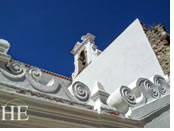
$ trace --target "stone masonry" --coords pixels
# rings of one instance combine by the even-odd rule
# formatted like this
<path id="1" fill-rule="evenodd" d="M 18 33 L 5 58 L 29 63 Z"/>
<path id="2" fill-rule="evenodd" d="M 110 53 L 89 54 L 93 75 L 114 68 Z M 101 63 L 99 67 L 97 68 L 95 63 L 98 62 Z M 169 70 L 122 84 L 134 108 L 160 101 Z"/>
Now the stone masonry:
<path id="1" fill-rule="evenodd" d="M 165 74 L 171 73 L 170 72 L 170 36 L 163 25 L 159 24 L 158 24 L 154 26 L 151 26 L 148 30 L 146 27 L 142 22 L 142 25 L 152 47 L 156 55 L 163 70 Z"/>

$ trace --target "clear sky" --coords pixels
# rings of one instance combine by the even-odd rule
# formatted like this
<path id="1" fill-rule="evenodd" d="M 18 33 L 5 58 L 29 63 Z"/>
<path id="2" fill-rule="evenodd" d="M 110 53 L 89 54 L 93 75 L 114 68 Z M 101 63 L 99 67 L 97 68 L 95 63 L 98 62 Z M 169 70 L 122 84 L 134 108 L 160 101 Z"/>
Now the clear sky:
<path id="1" fill-rule="evenodd" d="M 73 56 L 70 52 L 77 41 L 80 41 L 81 36 L 89 32 L 96 36 L 96 44 L 99 49 L 103 50 L 130 24 L 137 18 L 138 18 L 148 26 L 148 27 L 152 25 L 162 23 L 167 29 L 170 33 L 170 19 L 169 0 L 0 0 L 0 37 L 9 41 L 11 45 L 9 52 L 13 59 L 18 60 L 25 63 L 45 69 L 49 71 L 70 77 L 72 72 L 74 71 L 74 63 Z"/>

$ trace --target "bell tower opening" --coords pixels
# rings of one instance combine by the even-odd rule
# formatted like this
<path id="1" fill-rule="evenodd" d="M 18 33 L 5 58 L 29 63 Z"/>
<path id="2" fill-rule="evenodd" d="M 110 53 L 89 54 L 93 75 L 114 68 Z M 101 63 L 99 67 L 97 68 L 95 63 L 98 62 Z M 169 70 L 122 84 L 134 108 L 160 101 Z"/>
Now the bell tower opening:
<path id="1" fill-rule="evenodd" d="M 82 64 L 84 67 L 86 64 L 86 57 L 84 51 L 84 50 L 80 53 L 79 60 Z"/>
<path id="2" fill-rule="evenodd" d="M 79 74 L 87 65 L 87 56 L 85 52 L 85 50 L 82 50 L 79 55 L 78 58 L 78 62 Z"/>
<path id="3" fill-rule="evenodd" d="M 97 46 L 96 46 L 94 41 L 95 37 L 95 36 L 89 33 L 86 33 L 88 34 L 81 37 L 82 42 L 77 42 L 72 51 L 71 52 L 74 56 L 74 60 L 75 70 L 73 74 L 72 72 L 72 77 L 73 79 L 77 77 L 93 60 L 99 55 L 101 54 L 101 51 L 97 49 Z"/>

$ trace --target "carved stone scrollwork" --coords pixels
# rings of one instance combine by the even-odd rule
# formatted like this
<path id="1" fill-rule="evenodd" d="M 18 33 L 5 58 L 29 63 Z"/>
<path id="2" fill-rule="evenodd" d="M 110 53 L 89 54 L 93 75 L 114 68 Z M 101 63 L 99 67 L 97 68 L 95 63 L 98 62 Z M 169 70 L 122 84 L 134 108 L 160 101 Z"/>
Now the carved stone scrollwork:
<path id="1" fill-rule="evenodd" d="M 42 71 L 41 73 L 40 69 L 32 68 L 33 69 L 29 69 L 28 73 L 26 73 L 26 76 L 33 88 L 42 92 L 49 93 L 53 93 L 58 90 L 59 90 L 60 86 L 60 85 L 59 81 L 55 81 L 55 79 L 53 79 L 51 80 L 51 84 L 44 85 L 40 83 L 39 82 L 40 79 L 42 75 Z"/>
<path id="2" fill-rule="evenodd" d="M 157 87 L 155 87 L 157 86 L 153 84 L 150 80 L 146 80 L 145 82 L 144 80 L 144 86 L 147 92 L 154 98 L 159 98 L 160 97 L 160 93 Z"/>
<path id="3" fill-rule="evenodd" d="M 77 81 L 78 82 L 75 82 L 72 86 L 73 93 L 76 98 L 81 101 L 86 102 L 89 100 L 91 94 L 89 89 L 86 85 L 81 82 Z"/>
<path id="4" fill-rule="evenodd" d="M 23 64 L 16 61 L 13 61 L 9 63 L 5 66 L 7 70 L 5 70 L 1 68 L 0 69 L 0 70 L 4 76 L 10 79 L 17 80 L 22 79 L 25 75 L 26 71 L 24 65 Z"/>
<path id="5" fill-rule="evenodd" d="M 150 80 L 144 78 L 139 78 L 136 83 L 136 86 L 133 86 L 134 87 L 133 90 L 138 93 L 136 93 L 138 97 L 136 98 L 138 99 L 142 96 L 143 96 L 140 102 L 134 107 L 129 110 L 126 115 L 127 117 L 131 116 L 132 119 L 138 119 L 138 120 L 146 118 L 150 114 L 153 112 L 163 108 L 167 106 L 165 105 L 170 105 L 170 89 L 168 83 L 165 78 L 164 76 L 164 78 L 158 75 L 153 76 L 155 77 L 151 77 Z M 153 79 L 154 82 L 151 81 L 149 81 Z M 143 95 L 140 95 L 141 94 Z"/>
<path id="6" fill-rule="evenodd" d="M 149 80 L 144 78 L 139 78 L 141 79 L 138 79 L 137 83 L 137 87 L 139 87 L 139 89 L 143 92 L 144 96 L 145 98 L 146 96 L 146 102 L 148 98 L 147 95 L 148 97 L 148 95 L 156 99 L 160 98 L 161 95 L 156 85 L 154 84 Z"/>
<path id="7" fill-rule="evenodd" d="M 153 111 L 149 108 L 147 110 L 142 108 L 146 105 L 152 107 L 156 108 L 157 107 L 155 106 L 160 107 L 160 105 L 154 105 L 152 106 L 151 103 L 156 103 L 154 102 L 158 101 L 158 104 L 161 99 L 162 103 L 169 103 L 165 100 L 169 99 L 170 87 L 166 79 L 158 75 L 155 75 L 154 78 L 154 83 L 149 80 L 145 78 L 140 78 L 132 83 L 130 86 L 132 88 L 125 87 L 127 86 L 122 86 L 115 91 L 108 97 L 107 102 L 108 105 L 115 108 L 117 111 L 123 114 L 127 113 L 126 115 L 128 116 L 133 113 L 135 116 L 136 118 L 137 116 L 136 114 L 141 117 L 151 112 Z M 140 111 L 140 110 L 142 110 L 142 115 Z"/>
<path id="8" fill-rule="evenodd" d="M 123 98 L 130 106 L 134 106 L 136 103 L 136 97 L 128 87 L 124 86 L 123 85 L 120 89 L 120 92 Z"/>
<path id="9" fill-rule="evenodd" d="M 31 73 L 32 78 L 37 81 L 39 81 L 42 75 L 42 73 L 40 69 L 32 68 L 34 69 L 30 69 L 29 72 L 30 75 Z"/>
<path id="10" fill-rule="evenodd" d="M 111 94 L 107 100 L 107 104 L 112 107 L 116 108 L 117 111 L 124 114 L 125 113 L 128 111 L 130 106 L 135 106 L 137 104 L 136 101 L 136 97 L 134 93 L 133 94 L 132 90 L 125 86 L 121 86 L 121 87 Z"/>
<path id="11" fill-rule="evenodd" d="M 170 86 L 168 84 L 166 80 L 162 77 L 158 75 L 155 75 L 154 78 L 154 82 L 155 84 L 158 88 L 159 92 L 163 95 L 168 94 Z"/>

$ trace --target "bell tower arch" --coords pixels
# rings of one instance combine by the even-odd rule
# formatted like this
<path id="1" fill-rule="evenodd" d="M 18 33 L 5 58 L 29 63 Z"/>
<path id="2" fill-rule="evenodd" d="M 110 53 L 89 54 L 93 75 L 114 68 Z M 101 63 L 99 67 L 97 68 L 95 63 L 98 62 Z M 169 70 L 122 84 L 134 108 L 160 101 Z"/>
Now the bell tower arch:
<path id="1" fill-rule="evenodd" d="M 73 74 L 72 72 L 72 77 L 73 79 L 85 69 L 95 58 L 96 57 L 99 55 L 100 55 L 101 51 L 97 49 L 97 46 L 95 44 L 94 39 L 95 41 L 95 36 L 89 33 L 87 33 L 87 34 L 81 37 L 82 42 L 77 42 L 74 47 L 72 51 L 71 52 L 74 56 L 74 61 L 75 69 Z"/>

